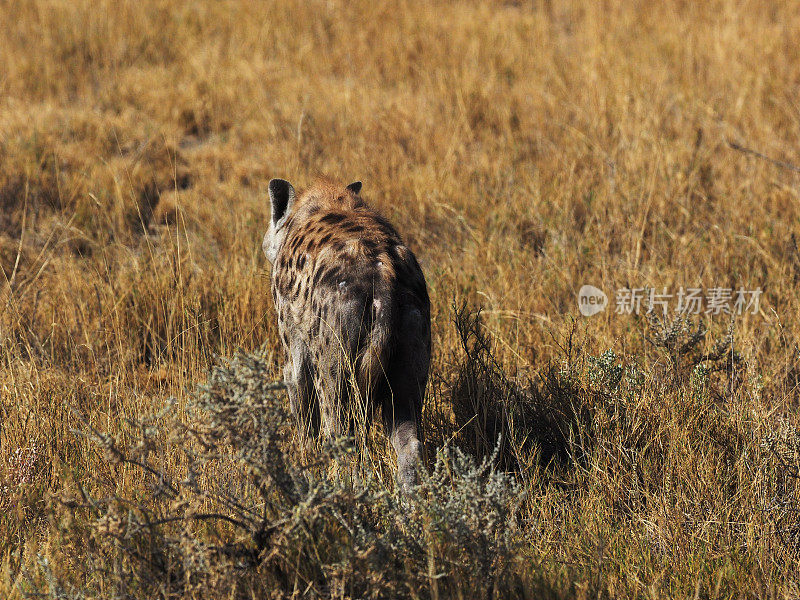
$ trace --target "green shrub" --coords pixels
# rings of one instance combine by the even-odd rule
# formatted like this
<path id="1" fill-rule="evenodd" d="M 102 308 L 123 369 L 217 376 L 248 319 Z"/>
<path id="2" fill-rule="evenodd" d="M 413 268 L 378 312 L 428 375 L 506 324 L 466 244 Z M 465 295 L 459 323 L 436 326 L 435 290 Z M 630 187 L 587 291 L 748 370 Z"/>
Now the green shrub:
<path id="1" fill-rule="evenodd" d="M 62 520 L 76 547 L 83 547 L 81 560 L 70 562 L 75 571 L 59 576 L 44 562 L 38 574 L 29 576 L 29 588 L 56 598 L 180 598 L 293 596 L 332 598 L 465 597 L 511 597 L 518 595 L 520 568 L 514 557 L 525 534 L 519 520 L 520 489 L 511 477 L 494 469 L 496 454 L 479 462 L 457 449 L 444 448 L 437 453 L 431 472 L 422 472 L 420 485 L 407 497 L 385 488 L 357 458 L 352 439 L 340 439 L 320 447 L 301 449 L 293 445 L 291 420 L 286 412 L 281 384 L 269 383 L 267 362 L 260 356 L 240 354 L 214 368 L 209 381 L 193 395 L 183 420 L 174 401 L 151 418 L 133 424 L 133 434 L 127 444 L 87 426 L 89 434 L 119 471 L 144 481 L 137 494 L 90 495 L 83 484 L 62 501 Z"/>

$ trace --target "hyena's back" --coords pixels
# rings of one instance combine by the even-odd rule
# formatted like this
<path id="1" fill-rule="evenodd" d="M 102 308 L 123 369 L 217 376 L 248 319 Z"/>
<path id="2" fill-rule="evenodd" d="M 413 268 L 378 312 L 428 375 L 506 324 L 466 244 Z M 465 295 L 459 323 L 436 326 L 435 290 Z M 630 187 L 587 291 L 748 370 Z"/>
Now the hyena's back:
<path id="1" fill-rule="evenodd" d="M 353 415 L 354 393 L 367 402 L 379 406 L 398 457 L 400 483 L 406 487 L 413 479 L 414 464 L 419 454 L 418 424 L 430 357 L 430 307 L 424 276 L 412 252 L 405 246 L 394 228 L 382 217 L 367 207 L 358 195 L 360 183 L 343 188 L 322 182 L 295 200 L 290 185 L 285 210 L 281 213 L 284 182 L 270 187 L 273 204 L 273 224 L 265 240 L 265 252 L 273 254 L 273 290 L 283 342 L 287 352 L 286 374 L 294 409 L 304 420 L 311 419 L 318 408 L 325 433 L 336 434 Z"/>

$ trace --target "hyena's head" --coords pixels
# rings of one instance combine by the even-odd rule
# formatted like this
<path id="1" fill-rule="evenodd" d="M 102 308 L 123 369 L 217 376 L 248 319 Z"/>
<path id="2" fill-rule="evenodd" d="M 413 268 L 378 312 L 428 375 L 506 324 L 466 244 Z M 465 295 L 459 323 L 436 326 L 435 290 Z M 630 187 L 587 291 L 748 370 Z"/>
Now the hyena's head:
<path id="1" fill-rule="evenodd" d="M 289 182 L 281 179 L 272 179 L 269 184 L 269 193 L 271 204 L 271 216 L 269 228 L 263 239 L 262 248 L 267 259 L 274 264 L 279 249 L 286 236 L 286 224 L 291 213 L 295 200 L 295 190 Z"/>
<path id="2" fill-rule="evenodd" d="M 271 204 L 271 216 L 269 228 L 263 239 L 262 248 L 267 259 L 274 264 L 279 250 L 288 233 L 287 224 L 297 205 L 308 206 L 309 198 L 317 205 L 342 208 L 345 197 L 360 202 L 359 196 L 362 185 L 358 180 L 342 188 L 322 179 L 298 199 L 292 185 L 287 181 L 280 179 L 272 179 L 269 184 L 269 193 Z"/>

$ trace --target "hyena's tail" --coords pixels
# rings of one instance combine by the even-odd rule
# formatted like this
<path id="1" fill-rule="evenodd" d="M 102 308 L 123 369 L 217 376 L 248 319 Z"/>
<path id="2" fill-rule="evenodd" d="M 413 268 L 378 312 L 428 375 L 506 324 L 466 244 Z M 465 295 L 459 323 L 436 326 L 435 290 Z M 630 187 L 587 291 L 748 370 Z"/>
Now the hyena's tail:
<path id="1" fill-rule="evenodd" d="M 387 260 L 378 262 L 378 272 L 373 281 L 373 291 L 370 304 L 365 312 L 368 312 L 366 334 L 358 362 L 357 373 L 358 384 L 363 393 L 368 395 L 377 383 L 385 378 L 385 373 L 390 359 L 391 343 L 394 327 L 394 284 L 395 278 L 391 268 L 391 264 Z"/>

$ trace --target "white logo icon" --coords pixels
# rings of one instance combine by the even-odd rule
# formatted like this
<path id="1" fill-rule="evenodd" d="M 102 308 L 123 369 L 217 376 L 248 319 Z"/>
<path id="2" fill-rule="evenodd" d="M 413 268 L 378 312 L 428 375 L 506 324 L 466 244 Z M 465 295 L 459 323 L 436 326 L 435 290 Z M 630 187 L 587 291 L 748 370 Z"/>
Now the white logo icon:
<path id="1" fill-rule="evenodd" d="M 578 300 L 579 310 L 582 315 L 589 317 L 603 311 L 608 304 L 608 298 L 602 290 L 590 285 L 584 285 L 579 289 Z"/>

